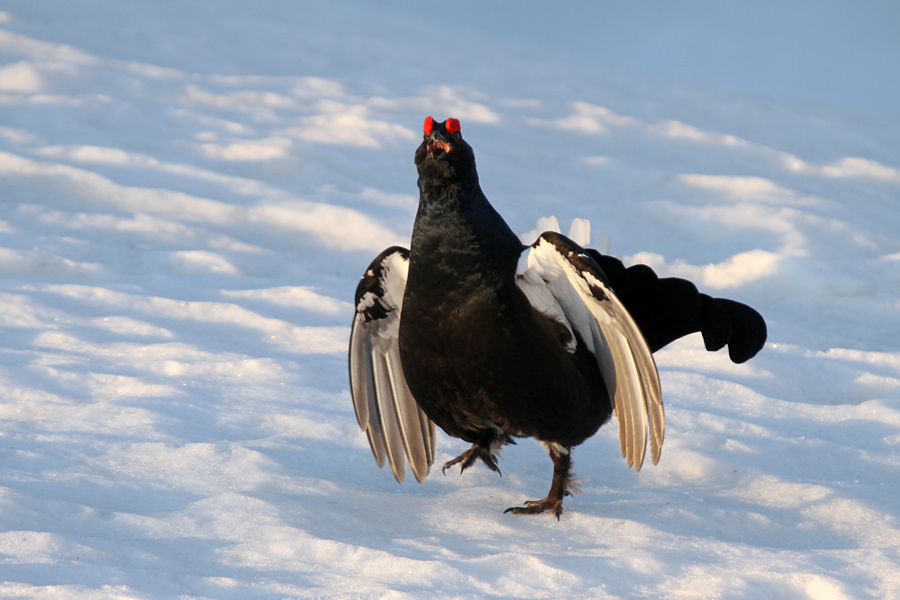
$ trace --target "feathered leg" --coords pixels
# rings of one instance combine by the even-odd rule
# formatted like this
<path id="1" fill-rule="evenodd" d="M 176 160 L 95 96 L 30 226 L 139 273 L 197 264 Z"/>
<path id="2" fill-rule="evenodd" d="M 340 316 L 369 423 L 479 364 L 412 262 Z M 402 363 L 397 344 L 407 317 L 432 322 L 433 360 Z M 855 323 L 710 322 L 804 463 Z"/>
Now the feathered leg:
<path id="1" fill-rule="evenodd" d="M 538 514 L 544 512 L 551 512 L 559 519 L 562 513 L 562 505 L 564 496 L 571 495 L 571 448 L 548 443 L 550 456 L 554 465 L 553 478 L 549 492 L 546 498 L 536 501 L 527 501 L 523 507 L 510 507 L 504 513 L 523 514 Z"/>

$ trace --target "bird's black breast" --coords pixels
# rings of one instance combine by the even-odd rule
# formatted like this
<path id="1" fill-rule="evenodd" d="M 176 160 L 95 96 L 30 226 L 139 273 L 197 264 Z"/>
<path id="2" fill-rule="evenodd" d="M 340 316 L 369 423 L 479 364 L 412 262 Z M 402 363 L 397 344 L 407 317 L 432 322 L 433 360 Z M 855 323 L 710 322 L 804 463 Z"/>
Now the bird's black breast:
<path id="1" fill-rule="evenodd" d="M 610 415 L 613 408 L 594 356 L 581 345 L 573 355 L 566 351 L 563 337 L 571 335 L 552 320 L 536 313 L 516 282 L 516 267 L 524 246 L 481 192 L 472 163 L 467 176 L 449 181 L 431 181 L 427 160 L 419 165 L 420 203 L 411 241 L 409 269 L 399 330 L 400 355 L 407 383 L 421 409 L 447 433 L 474 443 L 489 429 L 499 429 L 513 436 L 527 436 L 572 446 L 591 436 Z"/>
<path id="2" fill-rule="evenodd" d="M 452 279 L 445 273 L 433 278 L 428 272 L 417 272 L 412 260 L 400 328 L 400 348 L 405 376 L 416 401 L 431 419 L 451 435 L 473 442 L 488 428 L 498 428 L 511 435 L 532 437 L 569 446 L 576 445 L 594 433 L 609 417 L 612 407 L 595 359 L 582 343 L 574 355 L 563 349 L 569 332 L 553 320 L 534 311 L 525 296 L 516 286 L 514 272 L 510 273 L 507 284 L 496 287 L 486 285 L 484 279 L 463 273 Z"/>

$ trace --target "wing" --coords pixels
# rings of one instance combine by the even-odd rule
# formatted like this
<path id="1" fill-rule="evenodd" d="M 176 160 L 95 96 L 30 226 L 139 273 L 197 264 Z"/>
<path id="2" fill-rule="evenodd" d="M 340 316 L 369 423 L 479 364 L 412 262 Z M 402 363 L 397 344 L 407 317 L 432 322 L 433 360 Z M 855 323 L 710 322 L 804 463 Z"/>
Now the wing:
<path id="1" fill-rule="evenodd" d="M 622 453 L 630 467 L 640 470 L 649 440 L 652 462 L 658 463 L 664 436 L 665 421 L 658 374 L 650 349 L 635 321 L 612 291 L 603 272 L 583 249 L 559 233 L 547 232 L 521 254 L 517 270 L 517 283 L 535 308 L 554 318 L 579 335 L 596 357 L 610 396 L 614 401 L 619 430 Z"/>
<path id="2" fill-rule="evenodd" d="M 351 393 L 359 425 L 366 434 L 379 467 L 389 462 L 396 480 L 401 483 L 405 480 L 407 460 L 417 481 L 422 483 L 434 459 L 436 444 L 435 425 L 419 408 L 406 383 L 400 360 L 398 337 L 402 305 L 408 270 L 408 250 L 396 246 L 384 250 L 371 264 L 356 289 L 356 311 L 351 330 L 349 353 L 349 368 Z"/>
<path id="3" fill-rule="evenodd" d="M 731 361 L 741 364 L 757 354 L 764 346 L 767 336 L 766 323 L 759 313 L 747 305 L 728 299 L 711 297 L 698 291 L 692 282 L 677 278 L 659 278 L 651 268 L 645 265 L 636 265 L 627 268 L 616 258 L 604 255 L 592 249 L 586 249 L 587 253 L 593 258 L 607 277 L 616 293 L 637 323 L 654 352 L 675 340 L 695 332 L 701 332 L 707 350 L 716 351 L 727 345 Z"/>

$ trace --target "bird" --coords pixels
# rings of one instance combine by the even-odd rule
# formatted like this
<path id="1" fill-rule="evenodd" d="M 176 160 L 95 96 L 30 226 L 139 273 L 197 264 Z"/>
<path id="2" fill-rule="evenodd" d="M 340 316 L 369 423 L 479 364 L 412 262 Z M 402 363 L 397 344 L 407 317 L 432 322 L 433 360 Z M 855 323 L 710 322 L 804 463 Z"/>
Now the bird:
<path id="1" fill-rule="evenodd" d="M 554 467 L 548 496 L 506 509 L 513 514 L 549 513 L 560 519 L 564 497 L 573 493 L 572 452 L 616 414 L 621 451 L 629 467 L 639 471 L 648 452 L 654 465 L 659 461 L 665 433 L 664 405 L 653 352 L 686 335 L 700 331 L 708 351 L 726 347 L 733 362 L 746 362 L 763 348 L 767 335 L 765 320 L 755 309 L 739 302 L 702 294 L 692 282 L 678 278 L 661 278 L 647 265 L 626 266 L 619 259 L 579 245 L 556 231 L 543 232 L 533 244 L 525 245 L 492 206 L 481 189 L 473 149 L 463 138 L 458 118 L 437 122 L 430 115 L 424 122 L 422 141 L 415 153 L 420 198 L 408 249 L 396 245 L 383 250 L 371 263 L 357 285 L 349 348 L 350 390 L 357 420 L 380 467 L 389 463 L 396 481 L 404 482 L 407 462 L 417 482 L 423 482 L 436 458 L 437 427 L 472 447 L 443 465 L 443 471 L 459 464 L 460 474 L 478 462 L 499 473 L 498 450 L 523 438 L 534 438 L 546 448 Z"/>

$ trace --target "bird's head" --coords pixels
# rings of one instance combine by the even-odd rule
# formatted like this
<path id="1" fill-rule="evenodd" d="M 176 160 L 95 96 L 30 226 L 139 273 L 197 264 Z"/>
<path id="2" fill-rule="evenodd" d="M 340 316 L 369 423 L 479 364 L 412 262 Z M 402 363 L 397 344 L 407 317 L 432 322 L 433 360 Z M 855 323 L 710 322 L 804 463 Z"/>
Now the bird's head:
<path id="1" fill-rule="evenodd" d="M 447 182 L 463 177 L 475 176 L 474 157 L 472 149 L 461 136 L 459 120 L 450 117 L 443 122 L 436 121 L 430 116 L 425 119 L 423 130 L 424 134 L 423 139 L 415 154 L 415 161 L 421 178 L 428 178 Z"/>
<path id="2" fill-rule="evenodd" d="M 449 118 L 442 123 L 436 123 L 432 117 L 428 116 L 425 120 L 423 129 L 424 133 L 424 138 L 423 142 L 426 147 L 426 151 L 429 156 L 434 159 L 445 159 L 454 148 L 454 143 L 461 140 L 460 125 L 458 120 L 454 118 Z"/>

